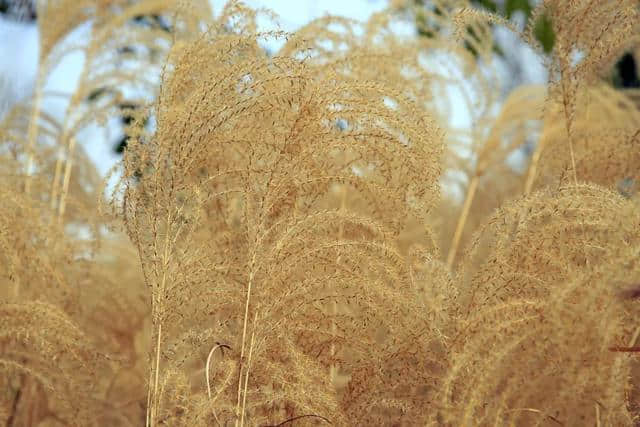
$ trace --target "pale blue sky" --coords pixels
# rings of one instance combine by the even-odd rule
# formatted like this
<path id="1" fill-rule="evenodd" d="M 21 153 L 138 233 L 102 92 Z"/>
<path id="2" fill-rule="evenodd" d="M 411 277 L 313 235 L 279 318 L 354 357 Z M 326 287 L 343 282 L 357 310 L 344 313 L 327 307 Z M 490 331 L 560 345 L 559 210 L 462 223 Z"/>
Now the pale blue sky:
<path id="1" fill-rule="evenodd" d="M 38 45 L 38 32 L 35 24 L 18 23 L 7 20 L 0 16 L 0 116 L 7 105 L 25 98 L 31 93 L 37 67 Z M 339 15 L 365 21 L 372 13 L 385 7 L 387 0 L 248 0 L 244 2 L 251 6 L 268 8 L 279 14 L 281 29 L 292 32 L 312 19 L 328 14 Z M 46 89 L 54 92 L 73 93 L 83 62 L 83 54 L 72 54 L 65 58 L 50 76 Z M 113 153 L 113 141 L 106 141 L 102 131 L 96 128 L 87 130 L 90 134 L 86 135 L 91 142 L 84 146 L 100 171 L 104 173 L 120 158 Z M 43 107 L 48 113 L 62 118 L 67 100 L 57 97 L 45 100 Z M 219 10 L 225 1 L 210 0 L 215 10 Z M 74 31 L 73 37 L 79 39 L 83 37 L 83 28 Z M 117 136 L 117 130 L 111 137 Z"/>
<path id="2" fill-rule="evenodd" d="M 389 3 L 385 0 L 251 0 L 245 2 L 249 5 L 268 8 L 276 12 L 282 19 L 282 25 L 288 30 L 294 30 L 299 26 L 315 18 L 328 14 L 337 15 L 362 20 L 366 20 L 371 14 L 384 8 Z"/>

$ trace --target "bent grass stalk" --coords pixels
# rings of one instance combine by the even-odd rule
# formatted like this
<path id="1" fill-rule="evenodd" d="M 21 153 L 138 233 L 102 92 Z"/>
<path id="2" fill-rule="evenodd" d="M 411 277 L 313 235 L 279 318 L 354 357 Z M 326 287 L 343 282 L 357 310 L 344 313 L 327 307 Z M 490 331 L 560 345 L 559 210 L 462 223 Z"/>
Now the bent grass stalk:
<path id="1" fill-rule="evenodd" d="M 531 193 L 537 172 L 537 168 L 544 148 L 544 140 L 540 140 L 536 145 L 535 149 L 532 155 L 530 163 L 528 167 L 524 190 L 524 195 L 527 196 Z"/>
<path id="2" fill-rule="evenodd" d="M 205 377 L 207 389 L 207 395 L 210 400 L 212 396 L 211 394 L 210 375 L 210 365 L 211 359 L 215 351 L 219 348 L 222 350 L 224 348 L 230 349 L 229 345 L 220 344 L 216 344 L 210 351 L 208 355 L 206 360 L 205 371 Z"/>
<path id="3" fill-rule="evenodd" d="M 153 426 L 157 415 L 160 397 L 158 392 L 160 360 L 162 337 L 162 317 L 164 308 L 163 304 L 164 298 L 161 297 L 165 294 L 166 287 L 167 271 L 169 264 L 169 258 L 171 250 L 171 245 L 170 232 L 172 221 L 172 216 L 170 212 L 167 215 L 162 256 L 161 260 L 162 264 L 162 277 L 158 288 L 154 293 L 159 296 L 154 303 L 152 308 L 154 319 L 158 323 L 157 332 L 154 367 L 152 367 L 153 389 L 150 405 L 147 409 L 149 426 Z"/>
<path id="4" fill-rule="evenodd" d="M 337 302 L 334 298 L 332 302 L 332 312 L 333 318 L 331 326 L 332 336 L 332 342 L 330 348 L 330 353 L 332 360 L 329 372 L 330 382 L 335 388 L 335 384 L 337 373 L 337 368 L 333 360 L 335 357 L 336 350 L 335 345 L 335 339 L 337 331 L 336 319 L 338 312 Z M 345 185 L 341 185 L 340 208 L 340 212 L 342 213 L 346 210 L 347 190 Z M 339 237 L 339 241 L 342 241 L 344 234 L 344 221 L 340 221 Z M 338 256 L 335 263 L 340 264 L 341 257 Z"/>

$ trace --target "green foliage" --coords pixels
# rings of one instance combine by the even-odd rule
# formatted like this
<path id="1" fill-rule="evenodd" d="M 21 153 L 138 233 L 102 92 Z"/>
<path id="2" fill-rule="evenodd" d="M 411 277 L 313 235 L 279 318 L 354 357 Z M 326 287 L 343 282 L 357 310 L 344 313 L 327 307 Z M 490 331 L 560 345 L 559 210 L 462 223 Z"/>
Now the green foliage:
<path id="1" fill-rule="evenodd" d="M 514 13 L 518 11 L 523 12 L 526 18 L 529 18 L 533 10 L 533 8 L 531 0 L 507 0 L 504 2 L 504 6 L 501 11 L 507 18 L 511 18 Z M 483 2 L 483 0 L 473 0 L 476 1 Z"/>
<path id="2" fill-rule="evenodd" d="M 522 13 L 526 22 L 531 17 L 534 10 L 531 0 L 507 0 L 501 4 L 493 0 L 470 0 L 470 3 L 481 9 L 500 15 L 509 20 L 516 13 Z M 417 7 L 416 17 L 417 29 L 418 34 L 423 37 L 432 38 L 440 31 L 440 27 L 431 25 L 427 22 L 427 18 L 423 12 L 425 7 L 432 7 L 433 13 L 438 16 L 443 16 L 442 6 L 438 3 L 432 5 L 428 2 L 424 0 L 412 0 Z M 549 16 L 543 13 L 536 21 L 533 33 L 536 39 L 542 47 L 544 52 L 549 54 L 553 48 L 555 37 Z M 465 47 L 475 56 L 479 55 L 477 51 L 470 43 L 465 43 Z M 498 45 L 494 45 L 493 49 L 498 55 L 502 56 L 506 55 Z M 470 37 L 478 38 L 472 27 L 467 27 L 467 31 Z"/>
<path id="3" fill-rule="evenodd" d="M 555 36 L 550 18 L 544 13 L 536 22 L 534 28 L 534 33 L 535 37 L 541 45 L 545 53 L 550 54 L 553 48 L 555 41 Z"/>
<path id="4" fill-rule="evenodd" d="M 523 13 L 526 23 L 533 13 L 534 7 L 532 0 L 505 0 L 502 6 L 498 6 L 494 0 L 471 0 L 471 2 L 489 11 L 500 14 L 510 20 L 515 13 Z M 550 53 L 553 47 L 555 38 L 549 17 L 545 13 L 535 22 L 534 34 L 536 39 L 541 45 L 545 53 Z"/>

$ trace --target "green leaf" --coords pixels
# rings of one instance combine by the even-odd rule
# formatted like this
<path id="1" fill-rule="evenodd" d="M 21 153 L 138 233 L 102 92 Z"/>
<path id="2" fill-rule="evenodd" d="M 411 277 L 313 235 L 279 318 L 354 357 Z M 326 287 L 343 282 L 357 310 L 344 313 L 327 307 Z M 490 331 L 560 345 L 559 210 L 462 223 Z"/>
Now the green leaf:
<path id="1" fill-rule="evenodd" d="M 510 19 L 512 15 L 516 12 L 521 11 L 525 14 L 525 18 L 529 18 L 532 12 L 533 8 L 529 0 L 506 0 L 504 13 L 507 19 Z"/>
<path id="2" fill-rule="evenodd" d="M 547 15 L 543 15 L 536 23 L 534 27 L 534 34 L 536 38 L 542 46 L 545 53 L 550 53 L 553 48 L 555 40 L 555 33 L 554 33 L 551 21 Z"/>

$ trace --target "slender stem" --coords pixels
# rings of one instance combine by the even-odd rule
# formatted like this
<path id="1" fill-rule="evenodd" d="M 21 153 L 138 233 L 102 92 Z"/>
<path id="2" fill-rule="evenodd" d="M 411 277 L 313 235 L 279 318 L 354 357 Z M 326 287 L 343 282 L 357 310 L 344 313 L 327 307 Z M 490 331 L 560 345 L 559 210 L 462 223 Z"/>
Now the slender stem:
<path id="1" fill-rule="evenodd" d="M 60 200 L 58 214 L 58 219 L 60 224 L 62 224 L 64 214 L 66 205 L 66 197 L 67 197 L 70 180 L 71 170 L 73 162 L 73 154 L 75 147 L 76 138 L 71 136 L 69 143 L 68 152 L 68 157 L 66 162 L 64 175 L 63 180 L 63 185 Z"/>
<path id="2" fill-rule="evenodd" d="M 156 349 L 156 356 L 154 377 L 153 394 L 153 404 L 151 408 L 150 419 L 150 425 L 153 426 L 154 419 L 158 408 L 158 404 L 156 401 L 158 397 L 157 393 L 159 381 L 159 370 L 160 356 L 162 324 L 161 322 L 158 326 L 157 340 Z"/>
<path id="3" fill-rule="evenodd" d="M 25 192 L 28 195 L 31 189 L 31 179 L 33 171 L 32 172 L 34 161 L 34 148 L 38 135 L 38 123 L 40 115 L 41 105 L 43 94 L 43 82 L 44 74 L 43 70 L 40 70 L 36 83 L 35 90 L 35 95 L 28 130 L 27 154 L 28 156 L 26 169 Z"/>
<path id="4" fill-rule="evenodd" d="M 562 91 L 563 109 L 568 140 L 573 174 L 574 184 L 577 185 L 577 173 L 573 143 L 573 134 L 572 130 L 573 120 L 572 113 L 568 110 L 573 107 L 573 103 L 575 103 L 575 96 L 569 93 L 571 87 L 567 88 L 567 83 L 571 84 L 570 80 L 573 76 L 570 70 L 564 64 L 560 70 L 560 82 Z"/>
<path id="5" fill-rule="evenodd" d="M 531 161 L 529 166 L 525 183 L 524 194 L 526 196 L 530 194 L 534 183 L 537 171 L 537 167 L 544 147 L 544 140 L 541 139 L 538 143 L 532 155 Z"/>
<path id="6" fill-rule="evenodd" d="M 253 326 L 252 331 L 247 364 L 247 368 L 245 374 L 245 378 L 243 395 L 243 399 L 241 411 L 241 418 L 240 427 L 244 427 L 244 417 L 245 413 L 247 392 L 249 376 L 252 358 L 252 354 L 254 345 L 255 334 L 255 330 L 257 318 L 257 311 L 254 316 Z"/>
<path id="7" fill-rule="evenodd" d="M 56 206 L 56 200 L 58 196 L 59 183 L 62 172 L 62 166 L 64 159 L 65 149 L 64 145 L 68 138 L 73 138 L 69 133 L 68 129 L 70 126 L 70 115 L 76 105 L 76 93 L 70 100 L 66 110 L 64 120 L 62 126 L 62 133 L 60 139 L 60 144 L 57 155 L 54 176 L 52 183 L 50 200 L 50 204 L 52 211 Z M 70 150 L 76 143 L 69 140 L 68 146 Z M 70 151 L 67 155 L 69 161 L 71 157 Z M 83 70 L 83 75 L 86 69 L 86 64 L 85 63 L 85 70 Z"/>
<path id="8" fill-rule="evenodd" d="M 64 153 L 64 149 L 61 145 L 58 150 L 55 168 L 52 183 L 50 199 L 50 205 L 52 210 L 55 209 L 58 196 L 58 184 L 62 170 L 62 165 Z"/>
<path id="9" fill-rule="evenodd" d="M 235 425 L 238 426 L 239 416 L 240 418 L 242 384 L 242 376 L 244 359 L 245 345 L 249 312 L 250 301 L 254 277 L 254 271 L 256 259 L 256 252 L 255 249 L 252 257 L 246 298 L 245 307 L 241 347 L 239 372 L 236 411 L 236 421 Z"/>
<path id="10" fill-rule="evenodd" d="M 640 326 L 638 327 L 637 327 L 630 341 L 629 340 L 628 346 L 631 347 L 635 346 L 635 344 L 640 334 Z"/>
<path id="11" fill-rule="evenodd" d="M 63 144 L 69 136 L 71 126 L 70 119 L 71 113 L 82 101 L 80 97 L 83 88 L 87 81 L 94 56 L 92 53 L 97 41 L 95 34 L 96 30 L 94 26 L 91 31 L 92 35 L 91 43 L 84 51 L 86 55 L 78 83 L 78 87 L 71 97 L 67 106 L 62 127 L 62 136 L 61 140 Z M 52 209 L 55 209 L 55 202 L 58 194 L 58 187 L 62 166 L 64 149 L 61 145 L 56 162 L 54 180 L 52 185 L 51 202 Z M 65 179 L 68 189 L 68 182 L 71 166 L 71 160 L 75 144 L 75 139 L 72 135 L 68 143 L 67 164 L 65 168 Z M 61 198 L 62 209 L 59 213 L 60 218 L 64 212 L 64 201 L 66 197 L 64 188 Z"/>
<path id="12" fill-rule="evenodd" d="M 573 175 L 574 183 L 577 187 L 578 182 L 577 179 L 577 172 L 573 142 L 572 123 L 570 114 L 567 110 L 569 105 L 570 100 L 568 99 L 568 95 L 565 94 L 564 83 L 563 85 L 563 92 L 564 104 L 565 104 L 564 108 L 566 127 L 568 138 Z"/>
<path id="13" fill-rule="evenodd" d="M 469 185 L 461 213 L 454 234 L 447 258 L 447 267 L 451 270 L 453 264 L 465 225 L 469 214 L 470 208 L 476 192 L 479 180 L 477 173 L 470 181 Z"/>

